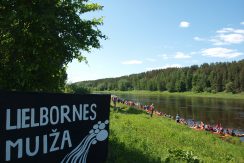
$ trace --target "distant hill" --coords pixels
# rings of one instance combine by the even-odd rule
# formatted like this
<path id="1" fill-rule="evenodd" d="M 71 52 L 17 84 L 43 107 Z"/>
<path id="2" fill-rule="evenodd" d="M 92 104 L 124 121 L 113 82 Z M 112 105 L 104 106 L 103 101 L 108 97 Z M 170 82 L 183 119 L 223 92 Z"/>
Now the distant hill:
<path id="1" fill-rule="evenodd" d="M 122 90 L 120 91 L 134 90 L 166 91 L 172 92 L 183 92 L 187 91 L 202 92 L 204 91 L 209 92 L 221 92 L 223 91 L 236 93 L 244 91 L 244 59 L 239 61 L 229 62 L 221 62 L 209 64 L 205 63 L 200 66 L 196 65 L 193 65 L 189 67 L 177 68 L 171 68 L 155 70 L 145 72 L 136 74 L 114 78 L 109 78 L 90 81 L 85 81 L 74 83 L 77 87 L 83 87 L 88 88 L 92 90 L 104 91 L 105 90 Z"/>

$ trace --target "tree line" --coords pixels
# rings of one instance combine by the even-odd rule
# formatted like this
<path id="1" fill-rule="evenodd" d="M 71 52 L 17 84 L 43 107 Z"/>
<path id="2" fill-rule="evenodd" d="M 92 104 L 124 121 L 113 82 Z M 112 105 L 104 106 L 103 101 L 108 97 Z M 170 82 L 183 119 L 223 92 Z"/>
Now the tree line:
<path id="1" fill-rule="evenodd" d="M 134 90 L 164 91 L 175 92 L 183 92 L 187 91 L 200 92 L 210 92 L 214 93 L 223 91 L 235 93 L 242 92 L 244 91 L 244 60 L 239 60 L 241 61 L 210 63 L 212 64 L 205 63 L 199 66 L 197 65 L 193 65 L 189 67 L 177 68 L 171 68 L 155 70 L 150 71 L 131 75 L 114 78 L 110 78 L 102 79 L 91 81 L 85 81 L 79 82 L 72 84 L 73 88 L 86 89 L 101 91 L 110 90 L 108 91 L 117 90 L 123 91 Z"/>

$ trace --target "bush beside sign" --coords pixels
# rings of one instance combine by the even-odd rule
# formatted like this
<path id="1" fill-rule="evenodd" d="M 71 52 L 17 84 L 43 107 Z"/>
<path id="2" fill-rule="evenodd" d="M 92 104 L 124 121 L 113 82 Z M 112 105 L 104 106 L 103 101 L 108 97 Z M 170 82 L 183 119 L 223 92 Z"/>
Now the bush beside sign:
<path id="1" fill-rule="evenodd" d="M 0 162 L 33 162 L 39 162 L 66 163 L 89 162 L 94 163 L 105 162 L 107 157 L 108 145 L 109 115 L 110 95 L 93 95 L 63 94 L 41 93 L 4 92 L 0 92 L 0 148 Z"/>

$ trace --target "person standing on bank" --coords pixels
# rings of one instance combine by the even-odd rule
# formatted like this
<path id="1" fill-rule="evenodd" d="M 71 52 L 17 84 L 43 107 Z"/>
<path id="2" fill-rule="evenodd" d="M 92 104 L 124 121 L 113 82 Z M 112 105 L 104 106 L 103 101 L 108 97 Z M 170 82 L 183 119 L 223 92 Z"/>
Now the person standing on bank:
<path id="1" fill-rule="evenodd" d="M 151 118 L 153 115 L 154 109 L 154 105 L 153 102 L 150 106 L 151 114 Z"/>
<path id="2" fill-rule="evenodd" d="M 180 117 L 177 113 L 176 118 L 176 122 L 179 123 L 180 123 Z"/>
<path id="3" fill-rule="evenodd" d="M 112 96 L 112 100 L 114 104 L 114 110 L 118 109 L 116 108 L 116 104 L 118 100 L 118 97 L 114 96 L 113 98 Z"/>
<path id="4" fill-rule="evenodd" d="M 114 106 L 116 109 L 117 98 L 118 97 L 114 97 Z"/>

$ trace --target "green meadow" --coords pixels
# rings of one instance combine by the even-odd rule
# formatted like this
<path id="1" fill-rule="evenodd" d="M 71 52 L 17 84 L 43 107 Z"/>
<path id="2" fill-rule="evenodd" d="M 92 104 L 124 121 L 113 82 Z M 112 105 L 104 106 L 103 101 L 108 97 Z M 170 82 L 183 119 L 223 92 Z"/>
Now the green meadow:
<path id="1" fill-rule="evenodd" d="M 232 99 L 244 99 L 244 92 L 235 94 L 232 93 L 222 92 L 215 93 L 203 92 L 198 93 L 194 92 L 174 92 L 162 91 L 164 92 L 158 91 L 154 91 L 138 90 L 135 90 L 131 91 L 97 91 L 100 92 L 107 92 L 113 94 L 119 93 L 120 94 L 132 94 L 149 95 L 157 95 L 168 96 L 172 95 L 177 96 L 197 97 L 202 97 L 215 98 Z"/>
<path id="2" fill-rule="evenodd" d="M 118 109 L 114 109 L 111 105 L 110 120 L 110 129 L 109 146 L 108 163 L 136 163 L 134 162 L 143 163 L 176 162 L 244 162 L 244 143 L 239 140 L 239 138 L 230 137 L 223 140 L 218 136 L 205 131 L 198 131 L 191 129 L 186 126 L 177 123 L 173 120 L 165 117 L 161 117 L 154 115 L 152 118 L 143 111 L 132 108 L 125 105 L 119 104 Z"/>

